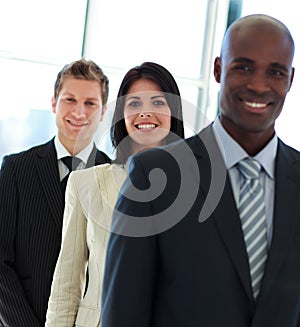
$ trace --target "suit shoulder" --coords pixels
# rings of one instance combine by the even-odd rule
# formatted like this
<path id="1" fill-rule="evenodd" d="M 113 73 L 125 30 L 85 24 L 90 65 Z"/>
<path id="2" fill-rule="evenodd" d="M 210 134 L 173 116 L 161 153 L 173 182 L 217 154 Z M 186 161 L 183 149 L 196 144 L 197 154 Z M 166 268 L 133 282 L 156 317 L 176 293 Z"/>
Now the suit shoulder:
<path id="1" fill-rule="evenodd" d="M 76 184 L 80 183 L 81 185 L 84 184 L 89 184 L 91 181 L 96 180 L 106 180 L 104 179 L 109 178 L 112 176 L 116 176 L 123 175 L 127 172 L 126 171 L 121 165 L 116 164 L 104 163 L 106 164 L 102 164 L 88 168 L 71 172 L 70 179 L 74 180 Z"/>
<path id="2" fill-rule="evenodd" d="M 111 163 L 111 158 L 104 152 L 98 149 L 97 148 L 96 155 L 96 161 L 99 162 L 100 166 L 102 164 L 108 163 Z"/>
<path id="3" fill-rule="evenodd" d="M 86 199 L 90 194 L 94 194 L 95 190 L 99 190 L 101 193 L 101 190 L 109 190 L 114 191 L 117 185 L 119 190 L 127 175 L 126 170 L 122 166 L 114 164 L 103 164 L 81 170 L 73 171 L 70 175 L 68 183 L 74 188 L 75 188 L 82 199 Z M 111 193 L 107 191 L 107 194 Z"/>
<path id="4" fill-rule="evenodd" d="M 144 158 L 150 158 L 158 156 L 159 157 L 165 152 L 172 152 L 177 149 L 181 149 L 183 147 L 187 144 L 188 140 L 182 139 L 179 140 L 166 145 L 161 146 L 154 148 L 148 149 L 140 152 L 130 157 L 133 158 L 141 159 Z"/>
<path id="5" fill-rule="evenodd" d="M 70 178 L 77 180 L 87 180 L 88 183 L 89 178 L 98 174 L 100 171 L 105 170 L 110 170 L 111 168 L 111 164 L 109 163 L 103 163 L 105 164 L 100 164 L 96 166 L 94 166 L 80 170 L 78 170 L 71 172 Z"/>
<path id="6" fill-rule="evenodd" d="M 159 160 L 168 156 L 169 158 L 173 157 L 185 157 L 187 161 L 190 156 L 194 157 L 195 149 L 199 149 L 196 151 L 198 152 L 200 147 L 204 147 L 204 146 L 199 135 L 194 135 L 184 139 L 180 139 L 176 141 L 166 145 L 144 151 L 141 152 L 131 157 L 130 159 L 153 162 L 154 161 L 158 162 Z"/>
<path id="7" fill-rule="evenodd" d="M 45 150 L 50 148 L 52 143 L 52 141 L 50 141 L 46 143 L 33 146 L 30 148 L 19 152 L 6 155 L 3 158 L 3 165 L 9 162 L 17 165 L 19 164 L 23 164 L 27 162 L 31 162 L 33 158 L 34 157 Z"/>
<path id="8" fill-rule="evenodd" d="M 300 160 L 300 151 L 286 144 L 281 140 L 279 138 L 279 149 L 287 155 L 291 157 L 294 160 Z"/>

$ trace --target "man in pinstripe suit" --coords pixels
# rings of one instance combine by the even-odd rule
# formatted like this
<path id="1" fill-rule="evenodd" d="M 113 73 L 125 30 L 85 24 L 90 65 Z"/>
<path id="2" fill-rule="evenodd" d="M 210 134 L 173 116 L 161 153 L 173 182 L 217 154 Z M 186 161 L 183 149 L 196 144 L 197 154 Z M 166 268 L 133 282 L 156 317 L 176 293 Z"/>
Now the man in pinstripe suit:
<path id="1" fill-rule="evenodd" d="M 64 191 L 60 183 L 70 171 L 61 159 L 65 156 L 75 156 L 81 159 L 78 169 L 109 162 L 109 157 L 104 153 L 96 149 L 93 138 L 105 111 L 108 95 L 108 79 L 94 62 L 82 59 L 65 66 L 58 74 L 54 89 L 54 95 L 52 99 L 52 110 L 55 115 L 58 131 L 56 136 L 45 144 L 37 146 L 23 152 L 4 157 L 0 173 L 0 322 L 0 326 L 19 327 L 39 327 L 44 325 L 53 272 L 60 249 L 62 221 L 64 206 Z"/>

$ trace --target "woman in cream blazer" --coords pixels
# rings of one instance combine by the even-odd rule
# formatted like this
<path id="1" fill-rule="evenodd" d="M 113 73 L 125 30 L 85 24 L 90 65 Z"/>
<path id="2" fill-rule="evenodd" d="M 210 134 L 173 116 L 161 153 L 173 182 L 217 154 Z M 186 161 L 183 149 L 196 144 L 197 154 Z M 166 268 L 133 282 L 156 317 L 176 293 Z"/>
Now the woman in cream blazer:
<path id="1" fill-rule="evenodd" d="M 66 202 L 64 216 L 61 248 L 54 274 L 48 306 L 46 321 L 46 327 L 60 327 L 77 326 L 96 327 L 100 325 L 101 292 L 107 243 L 109 238 L 112 213 L 120 188 L 126 177 L 126 163 L 129 156 L 146 148 L 159 146 L 184 137 L 184 131 L 182 117 L 182 108 L 179 90 L 175 80 L 168 70 L 158 64 L 147 62 L 129 70 L 122 81 L 118 94 L 111 130 L 112 145 L 116 148 L 116 158 L 113 164 L 104 164 L 84 170 L 72 172 L 69 178 L 66 191 Z M 88 270 L 88 282 L 86 278 Z"/>

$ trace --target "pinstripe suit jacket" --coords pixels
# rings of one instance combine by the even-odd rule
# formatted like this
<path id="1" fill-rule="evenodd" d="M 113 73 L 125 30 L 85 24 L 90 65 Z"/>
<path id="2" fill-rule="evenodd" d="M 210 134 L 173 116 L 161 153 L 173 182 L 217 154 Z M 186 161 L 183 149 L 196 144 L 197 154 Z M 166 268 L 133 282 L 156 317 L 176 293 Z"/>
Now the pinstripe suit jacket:
<path id="1" fill-rule="evenodd" d="M 64 208 L 64 200 L 60 185 L 59 174 L 55 147 L 52 139 L 48 143 L 34 147 L 26 151 L 8 156 L 4 158 L 0 173 L 0 201 L 1 205 L 0 212 L 0 326 L 19 327 L 31 327 L 44 326 L 53 273 L 60 249 L 63 212 Z M 86 166 L 90 166 L 110 162 L 109 156 L 94 148 Z"/>

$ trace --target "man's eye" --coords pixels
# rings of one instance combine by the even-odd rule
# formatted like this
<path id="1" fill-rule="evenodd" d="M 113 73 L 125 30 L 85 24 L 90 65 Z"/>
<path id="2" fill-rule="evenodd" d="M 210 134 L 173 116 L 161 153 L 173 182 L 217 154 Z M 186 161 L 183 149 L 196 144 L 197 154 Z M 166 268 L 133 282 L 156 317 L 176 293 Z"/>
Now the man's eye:
<path id="1" fill-rule="evenodd" d="M 90 106 L 95 106 L 95 103 L 91 101 L 89 101 L 86 103 Z"/>
<path id="2" fill-rule="evenodd" d="M 279 77 L 284 76 L 284 75 L 281 71 L 277 70 L 272 70 L 271 74 L 272 72 L 272 75 Z"/>
<path id="3" fill-rule="evenodd" d="M 246 65 L 238 65 L 240 66 L 236 66 L 236 68 L 237 70 L 248 71 L 250 70 L 250 67 Z"/>
<path id="4" fill-rule="evenodd" d="M 66 101 L 69 102 L 74 102 L 76 100 L 73 98 L 66 98 Z"/>

